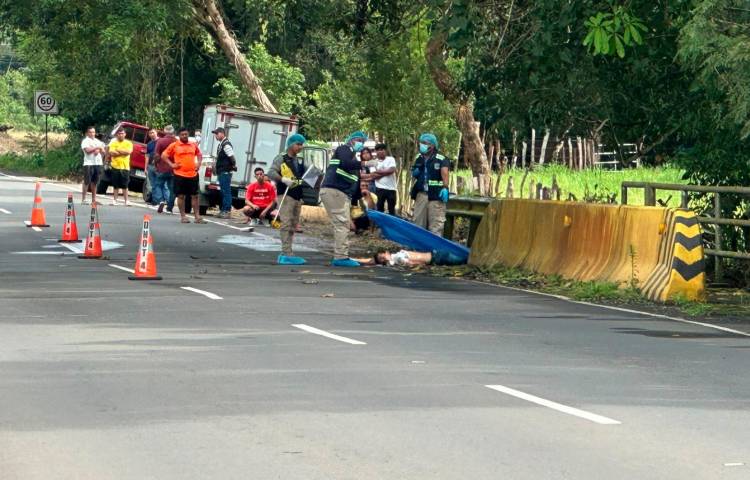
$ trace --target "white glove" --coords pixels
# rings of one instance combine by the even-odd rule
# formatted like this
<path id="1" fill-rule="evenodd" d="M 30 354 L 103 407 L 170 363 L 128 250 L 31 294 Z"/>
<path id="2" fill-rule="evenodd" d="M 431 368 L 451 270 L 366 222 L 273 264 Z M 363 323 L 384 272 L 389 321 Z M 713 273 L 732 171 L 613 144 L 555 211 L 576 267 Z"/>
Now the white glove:
<path id="1" fill-rule="evenodd" d="M 294 182 L 293 183 L 292 179 L 286 177 L 282 177 L 281 182 L 288 187 L 290 187 L 292 186 Z"/>

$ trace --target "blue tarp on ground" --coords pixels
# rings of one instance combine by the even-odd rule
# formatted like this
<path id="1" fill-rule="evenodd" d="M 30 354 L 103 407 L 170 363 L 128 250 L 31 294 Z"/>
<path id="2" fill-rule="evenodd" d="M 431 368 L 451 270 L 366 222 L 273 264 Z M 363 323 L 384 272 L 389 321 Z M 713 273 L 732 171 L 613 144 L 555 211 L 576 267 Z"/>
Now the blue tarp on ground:
<path id="1" fill-rule="evenodd" d="M 400 218 L 376 211 L 368 210 L 367 215 L 381 230 L 383 237 L 389 240 L 400 244 L 409 249 L 424 252 L 443 252 L 459 258 L 465 263 L 468 261 L 470 250 L 461 245 L 434 234 L 427 230 L 414 224 Z"/>

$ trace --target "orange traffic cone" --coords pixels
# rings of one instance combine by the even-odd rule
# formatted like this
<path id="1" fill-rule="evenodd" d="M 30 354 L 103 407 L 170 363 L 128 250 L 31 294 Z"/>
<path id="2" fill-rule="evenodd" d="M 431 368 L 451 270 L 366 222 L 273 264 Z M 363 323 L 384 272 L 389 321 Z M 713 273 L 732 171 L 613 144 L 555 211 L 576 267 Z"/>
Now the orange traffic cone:
<path id="1" fill-rule="evenodd" d="M 151 215 L 144 215 L 142 232 L 134 270 L 135 275 L 127 277 L 131 280 L 160 280 L 163 278 L 157 275 L 156 261 L 153 249 L 153 239 L 150 232 Z"/>
<path id="2" fill-rule="evenodd" d="M 61 238 L 58 242 L 78 242 L 79 240 L 74 207 L 73 194 L 69 192 L 65 216 L 65 221 L 63 227 Z"/>
<path id="3" fill-rule="evenodd" d="M 97 259 L 102 257 L 102 246 L 100 232 L 100 227 L 97 208 L 94 202 L 92 206 L 85 248 L 83 254 L 77 258 L 90 259 Z"/>
<path id="4" fill-rule="evenodd" d="M 46 223 L 45 212 L 42 206 L 41 189 L 41 183 L 36 181 L 34 201 L 30 221 L 25 222 L 28 227 L 50 227 Z"/>

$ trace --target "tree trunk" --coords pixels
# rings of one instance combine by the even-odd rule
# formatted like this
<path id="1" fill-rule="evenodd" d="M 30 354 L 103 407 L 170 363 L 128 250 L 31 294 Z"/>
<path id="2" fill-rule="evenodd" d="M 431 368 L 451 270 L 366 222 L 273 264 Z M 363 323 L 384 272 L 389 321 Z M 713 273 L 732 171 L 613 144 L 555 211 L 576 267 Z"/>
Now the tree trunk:
<path id="1" fill-rule="evenodd" d="M 531 130 L 531 134 L 530 155 L 530 165 L 534 166 L 533 165 L 535 157 L 536 132 L 534 128 L 532 128 Z"/>
<path id="2" fill-rule="evenodd" d="M 543 138 L 540 155 L 539 158 L 539 164 L 542 165 L 545 163 L 546 150 L 548 142 L 550 135 L 550 131 L 549 129 L 545 129 L 545 134 Z"/>
<path id="3" fill-rule="evenodd" d="M 429 38 L 425 52 L 425 56 L 432 79 L 438 89 L 452 106 L 454 110 L 454 117 L 456 124 L 462 135 L 464 158 L 471 167 L 474 176 L 486 180 L 479 185 L 480 195 L 487 195 L 489 188 L 490 169 L 480 134 L 478 124 L 474 118 L 473 103 L 470 98 L 459 90 L 445 63 L 445 55 L 447 32 L 436 27 Z"/>
<path id="4" fill-rule="evenodd" d="M 567 138 L 568 150 L 568 165 L 571 170 L 575 169 L 574 168 L 575 158 L 573 150 L 571 138 L 569 137 Z"/>
<path id="5" fill-rule="evenodd" d="M 527 144 L 524 140 L 522 143 L 522 149 L 521 162 L 522 168 L 526 168 L 526 158 L 527 148 Z"/>
<path id="6" fill-rule="evenodd" d="M 249 66 L 244 56 L 240 51 L 236 40 L 232 33 L 226 28 L 222 14 L 219 9 L 215 0 L 192 0 L 199 22 L 211 28 L 215 37 L 228 59 L 234 66 L 241 80 L 261 110 L 271 113 L 279 113 L 269 99 L 260 85 L 256 76 Z"/>

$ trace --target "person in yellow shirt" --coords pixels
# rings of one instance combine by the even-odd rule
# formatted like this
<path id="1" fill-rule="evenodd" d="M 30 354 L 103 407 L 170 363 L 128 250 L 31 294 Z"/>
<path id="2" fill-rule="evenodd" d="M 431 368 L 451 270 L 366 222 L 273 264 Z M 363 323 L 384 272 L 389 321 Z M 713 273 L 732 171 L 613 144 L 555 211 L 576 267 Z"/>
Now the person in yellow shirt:
<path id="1" fill-rule="evenodd" d="M 108 156 L 110 159 L 111 170 L 110 175 L 113 188 L 113 194 L 112 205 L 117 205 L 118 193 L 118 189 L 122 191 L 125 205 L 129 206 L 131 205 L 128 198 L 128 188 L 130 168 L 130 156 L 133 150 L 133 145 L 130 141 L 125 139 L 125 130 L 121 128 L 117 130 L 115 138 L 111 140 L 108 146 Z"/>

